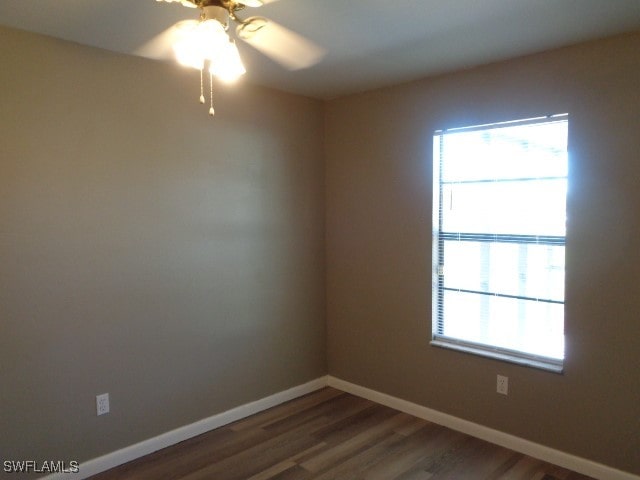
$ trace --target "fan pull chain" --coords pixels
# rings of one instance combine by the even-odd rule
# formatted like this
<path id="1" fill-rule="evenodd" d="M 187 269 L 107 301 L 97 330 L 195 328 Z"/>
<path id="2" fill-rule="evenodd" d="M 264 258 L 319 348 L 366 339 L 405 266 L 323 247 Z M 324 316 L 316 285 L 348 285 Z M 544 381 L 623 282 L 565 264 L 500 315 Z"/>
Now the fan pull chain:
<path id="1" fill-rule="evenodd" d="M 213 74 L 211 73 L 209 74 L 210 80 L 210 104 L 209 115 L 213 117 L 215 113 L 213 105 Z"/>
<path id="2" fill-rule="evenodd" d="M 204 94 L 203 81 L 203 68 L 201 68 L 200 71 L 200 96 L 199 100 L 201 104 L 204 104 L 205 102 Z"/>

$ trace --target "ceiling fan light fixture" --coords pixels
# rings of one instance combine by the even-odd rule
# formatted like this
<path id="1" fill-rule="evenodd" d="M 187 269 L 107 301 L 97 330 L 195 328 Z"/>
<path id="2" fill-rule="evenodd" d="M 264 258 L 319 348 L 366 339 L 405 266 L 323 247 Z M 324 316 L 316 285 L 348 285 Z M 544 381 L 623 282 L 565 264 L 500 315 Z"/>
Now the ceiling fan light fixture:
<path id="1" fill-rule="evenodd" d="M 210 62 L 210 73 L 214 75 L 222 81 L 226 83 L 233 83 L 241 76 L 246 73 L 246 69 L 242 61 L 237 47 L 234 41 L 229 39 L 225 45 L 219 50 L 217 58 L 216 58 Z"/>
<path id="2" fill-rule="evenodd" d="M 228 42 L 228 37 L 223 26 L 215 19 L 201 21 L 193 27 L 181 33 L 181 37 L 173 46 L 174 52 L 179 63 L 185 66 L 191 67 L 199 70 L 203 69 L 206 61 L 211 61 L 215 59 Z"/>
<path id="3" fill-rule="evenodd" d="M 208 65 L 210 91 L 209 96 L 211 104 L 209 115 L 214 116 L 213 101 L 213 81 L 211 77 L 215 76 L 225 83 L 231 83 L 235 81 L 246 72 L 235 43 L 229 37 L 227 33 L 228 21 L 228 12 L 223 8 L 216 6 L 208 6 L 202 8 L 201 20 L 195 25 L 180 31 L 178 40 L 174 43 L 173 48 L 176 58 L 180 64 L 187 67 L 194 68 L 200 71 L 200 103 L 205 103 L 204 88 L 204 71 Z"/>
<path id="4" fill-rule="evenodd" d="M 244 0 L 241 2 L 245 5 L 249 7 L 259 7 L 264 5 L 264 2 L 261 0 Z"/>
<path id="5" fill-rule="evenodd" d="M 268 25 L 269 21 L 265 18 L 261 17 L 250 17 L 238 25 L 236 29 L 236 33 L 238 37 L 244 40 L 250 40 Z"/>
<path id="6" fill-rule="evenodd" d="M 205 68 L 209 76 L 210 100 L 213 105 L 213 76 L 225 83 L 232 83 L 246 72 L 237 47 L 228 30 L 232 23 L 236 24 L 236 36 L 289 70 L 297 70 L 308 67 L 320 61 L 326 51 L 300 35 L 263 17 L 240 18 L 238 14 L 247 7 L 259 7 L 277 0 L 156 0 L 168 3 L 177 3 L 190 8 L 196 7 L 201 11 L 200 20 L 187 20 L 180 22 L 165 32 L 171 34 L 175 57 L 180 64 L 200 71 L 200 103 L 205 103 L 204 85 L 205 81 Z M 214 115 L 212 104 L 209 114 Z M 144 49 L 151 49 L 145 45 Z"/>

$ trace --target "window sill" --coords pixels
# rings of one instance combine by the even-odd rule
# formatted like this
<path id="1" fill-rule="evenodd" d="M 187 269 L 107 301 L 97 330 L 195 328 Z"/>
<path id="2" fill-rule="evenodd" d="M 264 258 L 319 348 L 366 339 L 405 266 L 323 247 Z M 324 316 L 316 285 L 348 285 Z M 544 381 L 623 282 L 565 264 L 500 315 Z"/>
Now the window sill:
<path id="1" fill-rule="evenodd" d="M 430 343 L 431 346 L 477 355 L 492 359 L 538 369 L 558 374 L 563 374 L 563 365 L 540 357 L 535 358 L 522 356 L 504 351 L 490 349 L 466 343 L 461 343 L 440 338 L 434 338 Z"/>

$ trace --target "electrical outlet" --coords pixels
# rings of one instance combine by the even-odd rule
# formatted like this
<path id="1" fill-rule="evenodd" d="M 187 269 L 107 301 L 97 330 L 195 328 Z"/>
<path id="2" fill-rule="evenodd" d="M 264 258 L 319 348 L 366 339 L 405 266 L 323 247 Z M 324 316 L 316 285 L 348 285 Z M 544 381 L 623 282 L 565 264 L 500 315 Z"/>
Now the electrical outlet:
<path id="1" fill-rule="evenodd" d="M 98 416 L 109 413 L 110 409 L 109 404 L 109 395 L 110 394 L 106 393 L 102 394 L 96 396 L 96 407 Z"/>
<path id="2" fill-rule="evenodd" d="M 508 395 L 508 377 L 501 375 L 497 375 L 497 393 L 500 394 L 504 395 Z"/>

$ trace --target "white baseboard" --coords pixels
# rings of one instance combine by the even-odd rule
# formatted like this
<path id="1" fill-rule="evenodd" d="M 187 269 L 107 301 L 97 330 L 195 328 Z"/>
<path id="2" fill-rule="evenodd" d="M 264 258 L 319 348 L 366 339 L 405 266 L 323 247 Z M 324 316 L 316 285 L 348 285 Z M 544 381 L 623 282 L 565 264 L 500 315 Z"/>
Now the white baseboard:
<path id="1" fill-rule="evenodd" d="M 46 476 L 42 480 L 81 480 L 105 471 L 180 442 L 244 418 L 307 394 L 327 386 L 328 380 L 326 376 L 255 401 L 165 433 L 155 437 L 80 464 L 78 473 L 57 473 Z"/>
<path id="2" fill-rule="evenodd" d="M 92 460 L 81 462 L 79 473 L 57 473 L 46 476 L 41 480 L 82 480 L 172 445 L 252 415 L 320 389 L 328 385 L 335 388 L 472 436 L 559 466 L 602 480 L 640 480 L 640 476 L 629 473 L 583 458 L 579 457 L 462 419 L 395 397 L 330 376 L 324 376 L 309 382 L 179 428 Z"/>
<path id="3" fill-rule="evenodd" d="M 333 377 L 328 376 L 328 385 L 335 388 L 426 420 L 495 444 L 591 477 L 602 480 L 640 480 L 639 476 L 619 470 L 539 444 L 465 420 L 404 400 Z"/>

